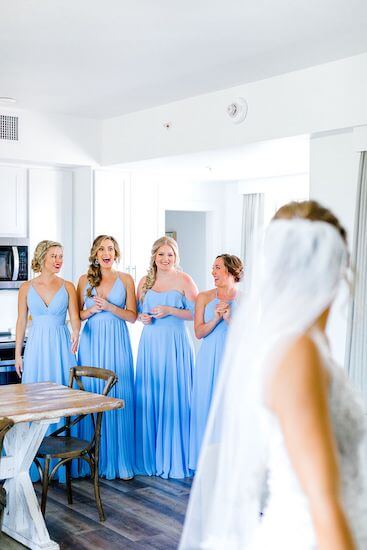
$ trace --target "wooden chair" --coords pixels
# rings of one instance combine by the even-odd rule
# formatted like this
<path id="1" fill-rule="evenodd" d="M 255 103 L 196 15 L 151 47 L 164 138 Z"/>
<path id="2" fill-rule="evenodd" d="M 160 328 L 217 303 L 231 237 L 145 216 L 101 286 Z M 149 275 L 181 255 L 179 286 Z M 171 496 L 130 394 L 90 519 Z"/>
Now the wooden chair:
<path id="1" fill-rule="evenodd" d="M 66 418 L 66 424 L 43 439 L 35 460 L 42 479 L 42 487 L 41 510 L 43 515 L 45 515 L 48 487 L 50 482 L 60 467 L 66 465 L 66 482 L 68 503 L 72 505 L 71 464 L 72 459 L 83 459 L 89 464 L 91 471 L 91 476 L 94 482 L 94 490 L 100 521 L 105 521 L 105 516 L 100 495 L 98 466 L 101 428 L 103 411 L 91 415 L 94 428 L 94 434 L 91 441 L 84 440 L 71 436 L 71 428 L 82 420 L 87 415 L 82 415 L 72 418 Z M 102 394 L 106 397 L 118 380 L 114 372 L 106 369 L 80 366 L 70 369 L 69 387 L 72 388 L 75 382 L 80 390 L 84 390 L 82 377 L 95 378 L 106 381 Z M 52 459 L 58 459 L 58 461 L 50 472 L 50 464 Z M 44 467 L 40 463 L 39 458 L 44 459 Z"/>
<path id="2" fill-rule="evenodd" d="M 13 425 L 14 423 L 13 421 L 7 418 L 1 418 L 0 421 L 0 461 L 2 455 L 4 438 L 6 434 Z M 4 510 L 6 506 L 6 492 L 5 490 L 1 485 L 0 490 L 0 528 L 1 530 L 2 519 Z"/>

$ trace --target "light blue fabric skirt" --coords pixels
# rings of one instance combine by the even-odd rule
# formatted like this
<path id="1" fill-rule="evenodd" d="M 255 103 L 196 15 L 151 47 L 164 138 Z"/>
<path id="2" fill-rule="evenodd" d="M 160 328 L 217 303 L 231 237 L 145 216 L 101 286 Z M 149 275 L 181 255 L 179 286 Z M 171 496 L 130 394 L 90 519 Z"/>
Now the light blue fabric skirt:
<path id="1" fill-rule="evenodd" d="M 136 473 L 160 476 L 164 478 L 183 478 L 191 475 L 188 465 L 189 447 L 189 433 L 193 359 L 192 345 L 184 321 L 174 316 L 168 316 L 161 319 L 153 319 L 152 324 L 144 327 L 140 341 L 138 353 L 135 390 L 136 412 Z M 148 311 L 157 305 L 169 305 L 180 308 L 187 308 L 184 298 L 177 290 L 164 293 L 147 292 L 144 303 L 144 311 Z"/>
<path id="2" fill-rule="evenodd" d="M 123 399 L 125 403 L 125 408 L 103 413 L 99 467 L 100 475 L 109 479 L 130 477 L 134 475 L 134 386 L 133 363 L 129 336 L 126 323 L 109 313 L 103 312 L 89 319 L 85 326 L 81 336 L 78 357 L 78 364 L 84 366 L 91 366 L 109 369 L 116 373 L 118 377 L 118 383 L 110 391 L 109 396 Z M 85 417 L 80 424 L 79 436 L 85 439 L 91 439 L 94 429 L 90 417 Z M 102 393 L 104 386 L 104 381 L 84 378 L 83 383 L 86 390 L 97 393 Z M 80 475 L 89 475 L 89 466 L 81 462 Z"/>
<path id="3" fill-rule="evenodd" d="M 191 470 L 196 470 L 201 446 L 205 431 L 210 408 L 214 393 L 225 346 L 228 329 L 228 324 L 222 319 L 211 332 L 202 341 L 201 346 L 197 355 L 193 381 L 193 386 L 190 427 L 190 443 L 189 466 Z M 206 323 L 213 318 L 215 309 L 218 299 L 216 298 L 208 303 L 205 309 L 204 319 Z"/>

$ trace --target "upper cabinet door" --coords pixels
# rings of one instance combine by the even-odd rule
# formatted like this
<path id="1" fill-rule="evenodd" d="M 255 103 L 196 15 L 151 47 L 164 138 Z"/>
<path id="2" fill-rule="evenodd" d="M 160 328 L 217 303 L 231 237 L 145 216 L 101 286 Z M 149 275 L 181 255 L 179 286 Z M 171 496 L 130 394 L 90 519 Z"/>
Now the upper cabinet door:
<path id="1" fill-rule="evenodd" d="M 23 168 L 8 166 L 0 166 L 0 237 L 27 237 L 28 230 L 27 207 L 28 194 L 27 191 L 27 170 Z"/>

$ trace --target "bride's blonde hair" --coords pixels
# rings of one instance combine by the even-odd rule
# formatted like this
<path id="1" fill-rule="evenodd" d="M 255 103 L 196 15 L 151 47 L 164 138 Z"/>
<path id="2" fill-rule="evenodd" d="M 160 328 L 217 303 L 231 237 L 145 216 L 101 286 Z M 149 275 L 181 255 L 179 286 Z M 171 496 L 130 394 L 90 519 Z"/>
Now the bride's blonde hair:
<path id="1" fill-rule="evenodd" d="M 179 265 L 180 261 L 178 247 L 177 243 L 172 237 L 165 236 L 156 240 L 153 244 L 151 251 L 151 256 L 150 263 L 145 282 L 142 289 L 142 293 L 141 300 L 143 299 L 146 292 L 154 286 L 156 280 L 157 270 L 156 261 L 155 261 L 157 253 L 160 247 L 167 245 L 171 248 L 174 254 L 175 258 L 175 262 L 174 266 L 176 269 L 180 269 Z"/>
<path id="2" fill-rule="evenodd" d="M 97 260 L 97 253 L 100 247 L 101 243 L 105 240 L 111 240 L 114 246 L 115 254 L 115 260 L 118 261 L 121 255 L 119 245 L 114 237 L 106 235 L 98 235 L 94 240 L 91 249 L 89 259 L 89 267 L 87 273 L 87 279 L 90 285 L 87 291 L 87 296 L 90 297 L 92 296 L 92 290 L 100 285 L 102 279 L 102 275 L 101 268 Z"/>

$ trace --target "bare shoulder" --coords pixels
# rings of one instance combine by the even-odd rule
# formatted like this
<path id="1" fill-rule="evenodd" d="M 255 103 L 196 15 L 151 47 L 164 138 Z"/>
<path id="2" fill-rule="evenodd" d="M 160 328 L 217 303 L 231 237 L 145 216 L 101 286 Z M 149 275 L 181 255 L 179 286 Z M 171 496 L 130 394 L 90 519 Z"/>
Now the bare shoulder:
<path id="1" fill-rule="evenodd" d="M 87 283 L 87 274 L 82 274 L 84 275 L 81 275 L 78 282 L 78 286 L 84 287 Z"/>
<path id="2" fill-rule="evenodd" d="M 147 277 L 145 276 L 143 277 L 142 277 L 138 284 L 138 293 L 140 293 L 143 288 L 144 284 L 145 284 L 146 280 Z"/>
<path id="3" fill-rule="evenodd" d="M 309 335 L 305 334 L 295 340 L 287 349 L 270 377 L 267 389 L 267 393 L 271 407 L 280 399 L 285 399 L 291 395 L 295 399 L 303 400 L 303 396 L 312 394 L 319 388 L 326 387 L 328 380 L 328 374 L 326 370 L 318 348 L 313 339 Z"/>
<path id="4" fill-rule="evenodd" d="M 188 284 L 193 282 L 193 281 L 192 277 L 188 274 L 184 272 L 178 271 L 177 274 L 181 282 Z"/>
<path id="5" fill-rule="evenodd" d="M 19 290 L 19 297 L 23 296 L 27 294 L 30 287 L 32 283 L 32 282 L 30 279 L 29 281 L 23 282 L 20 287 Z"/>
<path id="6" fill-rule="evenodd" d="M 74 284 L 70 281 L 64 280 L 64 282 L 66 289 L 68 292 L 69 293 L 71 292 L 75 292 L 75 288 Z"/>
<path id="7" fill-rule="evenodd" d="M 140 280 L 138 286 L 140 287 L 144 285 L 146 281 L 147 277 L 148 276 L 143 276 Z"/>
<path id="8" fill-rule="evenodd" d="M 195 283 L 191 276 L 184 272 L 178 272 L 178 279 L 180 283 L 181 288 L 185 291 L 185 289 L 196 289 L 196 293 L 197 292 L 197 288 Z"/>
<path id="9" fill-rule="evenodd" d="M 118 272 L 118 276 L 125 286 L 129 286 L 134 285 L 134 280 L 130 274 L 123 272 Z"/>
<path id="10" fill-rule="evenodd" d="M 198 303 L 206 305 L 207 304 L 212 300 L 214 299 L 216 294 L 216 290 L 214 289 L 210 289 L 212 290 L 203 291 L 199 292 L 197 296 L 197 301 Z"/>
<path id="11" fill-rule="evenodd" d="M 179 286 L 180 286 L 179 290 L 184 293 L 187 299 L 192 302 L 195 302 L 197 297 L 198 291 L 198 289 L 195 283 L 191 277 L 186 273 L 180 271 L 179 276 Z"/>
<path id="12" fill-rule="evenodd" d="M 303 334 L 293 342 L 291 346 L 288 349 L 284 357 L 284 362 L 300 366 L 304 366 L 309 365 L 314 366 L 315 369 L 318 366 L 322 366 L 320 355 L 318 348 L 314 340 L 307 334 Z"/>

